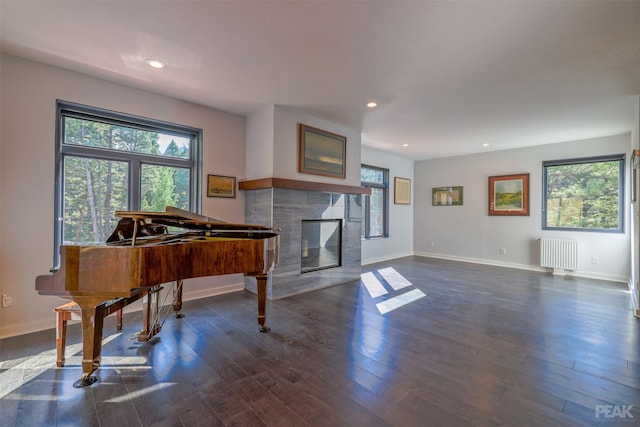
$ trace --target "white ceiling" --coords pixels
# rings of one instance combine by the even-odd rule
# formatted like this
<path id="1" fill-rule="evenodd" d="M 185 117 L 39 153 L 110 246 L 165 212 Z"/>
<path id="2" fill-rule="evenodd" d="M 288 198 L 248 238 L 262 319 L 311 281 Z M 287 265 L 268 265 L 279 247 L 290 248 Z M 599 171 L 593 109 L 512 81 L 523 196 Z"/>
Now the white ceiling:
<path id="1" fill-rule="evenodd" d="M 258 1 L 64 1 L 0 0 L 0 48 L 5 52 L 228 111 L 246 115 L 268 104 L 297 107 L 332 122 L 362 130 L 363 144 L 418 160 L 626 133 L 633 127 L 640 89 L 640 1 Z M 165 70 L 152 70 L 143 63 L 148 57 L 160 58 L 169 65 Z M 373 98 L 381 105 L 371 112 L 363 104 Z"/>

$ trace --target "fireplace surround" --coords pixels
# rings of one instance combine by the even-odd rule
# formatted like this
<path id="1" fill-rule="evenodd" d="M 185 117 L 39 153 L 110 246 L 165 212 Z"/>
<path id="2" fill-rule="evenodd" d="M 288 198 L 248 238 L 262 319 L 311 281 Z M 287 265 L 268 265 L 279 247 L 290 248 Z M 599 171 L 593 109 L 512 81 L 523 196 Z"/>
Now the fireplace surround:
<path id="1" fill-rule="evenodd" d="M 369 191 L 365 188 L 273 178 L 262 180 L 240 182 L 240 189 L 245 191 L 245 223 L 273 226 L 280 228 L 280 247 L 279 264 L 273 271 L 268 284 L 267 295 L 268 299 L 277 299 L 359 279 L 361 263 L 361 196 Z M 307 221 L 318 230 L 331 224 L 334 228 L 332 232 L 325 230 L 326 238 L 324 250 L 328 242 L 334 256 L 339 252 L 339 262 L 317 268 L 309 264 L 304 267 L 303 223 Z M 245 289 L 256 292 L 255 278 L 245 277 Z M 312 243 L 307 235 L 307 256 L 310 246 L 320 246 L 320 240 Z M 336 244 L 336 238 L 339 234 L 341 240 Z M 313 251 L 320 248 L 310 247 Z"/>

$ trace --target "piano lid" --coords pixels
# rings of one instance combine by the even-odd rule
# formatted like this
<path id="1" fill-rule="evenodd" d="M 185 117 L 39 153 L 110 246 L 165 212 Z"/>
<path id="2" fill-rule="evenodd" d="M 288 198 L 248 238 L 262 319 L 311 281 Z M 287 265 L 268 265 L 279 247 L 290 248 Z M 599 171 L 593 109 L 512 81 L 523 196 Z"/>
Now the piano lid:
<path id="1" fill-rule="evenodd" d="M 278 234 L 279 229 L 275 227 L 247 224 L 234 224 L 201 215 L 174 207 L 167 207 L 165 212 L 127 211 L 116 211 L 115 215 L 121 219 L 113 232 L 105 242 L 110 245 L 128 245 L 160 243 L 201 236 L 214 237 L 265 238 Z"/>

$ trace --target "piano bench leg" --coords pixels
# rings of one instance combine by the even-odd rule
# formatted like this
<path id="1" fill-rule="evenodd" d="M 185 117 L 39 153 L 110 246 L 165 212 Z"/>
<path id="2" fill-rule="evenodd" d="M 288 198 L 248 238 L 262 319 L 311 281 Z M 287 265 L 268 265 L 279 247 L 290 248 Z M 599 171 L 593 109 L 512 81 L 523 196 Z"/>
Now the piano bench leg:
<path id="1" fill-rule="evenodd" d="M 56 367 L 63 367 L 65 363 L 65 352 L 67 329 L 67 322 L 70 320 L 80 320 L 80 308 L 73 301 L 62 305 L 54 309 L 56 316 Z"/>
<path id="2" fill-rule="evenodd" d="M 57 321 L 56 322 L 56 367 L 63 367 L 65 363 L 65 350 L 66 340 L 67 320 L 65 316 L 66 312 L 58 311 L 56 314 Z"/>

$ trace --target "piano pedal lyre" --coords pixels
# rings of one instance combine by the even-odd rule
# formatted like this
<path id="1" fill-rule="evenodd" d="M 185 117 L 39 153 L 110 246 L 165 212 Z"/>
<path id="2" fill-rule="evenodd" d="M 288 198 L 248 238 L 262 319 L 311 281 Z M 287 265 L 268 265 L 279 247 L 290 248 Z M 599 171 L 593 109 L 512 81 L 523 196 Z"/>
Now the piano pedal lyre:
<path id="1" fill-rule="evenodd" d="M 157 323 L 159 316 L 159 293 L 163 288 L 159 285 L 154 287 L 150 288 L 147 294 L 143 299 L 143 329 L 137 336 L 137 340 L 140 342 L 146 342 L 161 331 L 161 325 Z"/>

